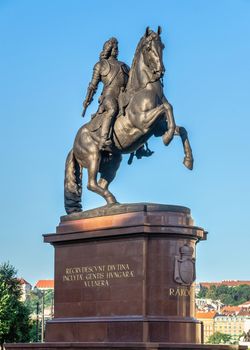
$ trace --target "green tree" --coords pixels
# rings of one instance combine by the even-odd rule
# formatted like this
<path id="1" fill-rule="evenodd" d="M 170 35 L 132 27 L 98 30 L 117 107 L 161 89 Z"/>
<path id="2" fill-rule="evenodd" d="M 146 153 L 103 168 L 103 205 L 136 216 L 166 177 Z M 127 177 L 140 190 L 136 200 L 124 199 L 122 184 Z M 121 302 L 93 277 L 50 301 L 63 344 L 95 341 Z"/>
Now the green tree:
<path id="1" fill-rule="evenodd" d="M 209 288 L 208 289 L 206 294 L 206 298 L 214 300 L 217 300 L 217 295 L 216 291 L 217 289 L 215 285 L 213 285 Z"/>
<path id="2" fill-rule="evenodd" d="M 208 289 L 209 288 L 201 286 L 200 291 L 198 293 L 197 297 L 200 298 L 206 298 L 206 294 Z"/>
<path id="3" fill-rule="evenodd" d="M 29 316 L 29 311 L 27 307 L 20 301 L 21 293 L 21 286 L 19 281 L 16 277 L 17 272 L 15 268 L 8 263 L 4 263 L 0 265 L 0 344 L 2 349 L 4 342 L 22 342 L 29 341 L 30 335 L 30 328 L 31 328 Z"/>
<path id="4" fill-rule="evenodd" d="M 222 344 L 231 343 L 232 339 L 230 335 L 228 334 L 221 333 L 219 332 L 215 332 L 214 334 L 209 337 L 207 343 L 214 344 Z"/>
<path id="5" fill-rule="evenodd" d="M 234 300 L 231 294 L 232 293 L 227 293 L 229 294 L 224 294 L 218 295 L 218 298 L 223 304 L 228 305 L 234 305 Z"/>
<path id="6" fill-rule="evenodd" d="M 31 323 L 31 328 L 29 334 L 29 341 L 32 342 L 36 342 L 40 340 L 41 338 L 41 321 L 39 321 L 38 328 L 37 330 L 37 324 L 36 320 L 32 320 Z M 38 335 L 37 333 L 38 331 Z"/>
<path id="7" fill-rule="evenodd" d="M 3 322 L 3 320 L 7 320 L 8 316 L 8 310 L 11 300 L 10 301 L 11 298 L 9 294 L 5 284 L 4 281 L 0 280 L 0 344 L 2 343 L 1 339 L 3 339 L 5 334 L 9 332 L 10 326 L 9 322 Z"/>
<path id="8" fill-rule="evenodd" d="M 30 309 L 31 313 L 36 314 L 37 302 L 41 307 L 41 297 L 37 296 L 39 295 L 33 291 L 31 291 L 27 296 L 26 300 L 25 301 L 25 305 Z M 43 291 L 44 295 L 44 307 L 46 308 L 53 307 L 54 291 L 52 290 L 45 290 Z"/>
<path id="9" fill-rule="evenodd" d="M 250 286 L 248 285 L 241 285 L 233 287 L 229 287 L 224 285 L 218 286 L 213 285 L 209 288 L 205 288 L 203 287 L 198 295 L 199 298 L 206 298 L 214 300 L 220 300 L 223 304 L 236 306 L 241 304 L 249 300 L 250 300 Z"/>

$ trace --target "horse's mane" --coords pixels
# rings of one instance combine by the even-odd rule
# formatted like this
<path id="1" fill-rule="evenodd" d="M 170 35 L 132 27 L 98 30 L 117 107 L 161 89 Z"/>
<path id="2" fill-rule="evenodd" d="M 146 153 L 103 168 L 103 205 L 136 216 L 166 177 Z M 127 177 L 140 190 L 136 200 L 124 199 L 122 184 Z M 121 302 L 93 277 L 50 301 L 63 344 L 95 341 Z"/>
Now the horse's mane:
<path id="1" fill-rule="evenodd" d="M 136 82 L 134 80 L 135 78 L 136 66 L 138 62 L 139 56 L 141 52 L 143 45 L 144 45 L 146 40 L 153 40 L 154 38 L 159 37 L 159 35 L 153 31 L 150 31 L 147 38 L 145 34 L 140 40 L 136 48 L 136 49 L 134 57 L 130 71 L 129 76 L 128 82 L 126 87 L 126 91 L 129 93 L 131 90 L 135 90 L 136 86 Z"/>
<path id="2" fill-rule="evenodd" d="M 145 41 L 145 34 L 140 40 L 136 48 L 135 54 L 133 60 L 130 70 L 128 82 L 126 87 L 126 91 L 130 91 L 134 84 L 133 83 L 135 71 L 135 68 L 137 64 L 139 56 L 140 53 L 143 45 Z"/>

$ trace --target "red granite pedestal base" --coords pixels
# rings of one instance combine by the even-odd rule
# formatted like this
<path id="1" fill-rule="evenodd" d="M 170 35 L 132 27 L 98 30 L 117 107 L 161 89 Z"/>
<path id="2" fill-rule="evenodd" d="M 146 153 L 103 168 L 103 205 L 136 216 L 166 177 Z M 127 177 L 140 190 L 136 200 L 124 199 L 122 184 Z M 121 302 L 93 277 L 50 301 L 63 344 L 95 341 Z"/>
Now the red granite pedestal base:
<path id="1" fill-rule="evenodd" d="M 100 208 L 92 211 L 62 217 L 56 233 L 44 235 L 45 242 L 51 243 L 55 249 L 55 302 L 54 319 L 46 323 L 45 344 L 6 344 L 7 350 L 22 349 L 71 349 L 76 348 L 91 349 L 210 349 L 215 347 L 202 344 L 201 323 L 195 319 L 194 288 L 193 284 L 195 277 L 195 251 L 196 243 L 206 238 L 206 232 L 201 228 L 194 226 L 189 209 L 184 207 L 143 203 Z M 229 349 L 224 346 L 215 346 L 219 349 Z M 244 347 L 232 347 L 244 349 Z"/>
<path id="2" fill-rule="evenodd" d="M 247 350 L 247 346 L 227 345 L 218 345 L 196 344 L 167 343 L 159 343 L 155 342 L 153 343 L 145 342 L 147 343 L 139 342 L 141 343 L 125 342 L 117 342 L 113 343 L 107 342 L 102 343 L 100 342 L 95 343 L 89 342 L 62 342 L 64 343 L 54 342 L 50 343 L 46 342 L 46 343 L 20 344 L 6 344 L 6 348 L 10 350 Z"/>

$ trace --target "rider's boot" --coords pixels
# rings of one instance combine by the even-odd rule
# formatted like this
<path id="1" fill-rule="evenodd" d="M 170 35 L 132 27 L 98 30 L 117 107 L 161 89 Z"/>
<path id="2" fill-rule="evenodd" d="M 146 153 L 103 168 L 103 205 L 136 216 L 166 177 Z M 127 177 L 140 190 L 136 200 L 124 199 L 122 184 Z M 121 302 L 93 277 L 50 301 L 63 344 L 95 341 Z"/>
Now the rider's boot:
<path id="1" fill-rule="evenodd" d="M 105 150 L 105 148 L 112 145 L 112 141 L 110 137 L 110 133 L 111 123 L 112 119 L 107 117 L 103 119 L 105 120 L 104 121 L 102 125 L 101 135 L 99 143 L 99 149 L 101 150 Z"/>

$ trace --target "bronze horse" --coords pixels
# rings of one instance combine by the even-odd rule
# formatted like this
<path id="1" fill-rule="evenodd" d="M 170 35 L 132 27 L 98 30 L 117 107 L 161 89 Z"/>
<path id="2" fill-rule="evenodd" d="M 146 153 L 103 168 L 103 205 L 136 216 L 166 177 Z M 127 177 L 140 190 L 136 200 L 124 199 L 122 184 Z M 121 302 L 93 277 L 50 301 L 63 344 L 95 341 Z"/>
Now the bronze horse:
<path id="1" fill-rule="evenodd" d="M 161 30 L 159 26 L 157 33 L 147 28 L 145 33 L 137 46 L 131 69 L 129 75 L 129 79 L 125 91 L 121 92 L 119 99 L 120 112 L 114 123 L 113 127 L 112 138 L 113 144 L 110 149 L 103 151 L 99 150 L 98 143 L 98 130 L 94 132 L 92 126 L 94 119 L 81 127 L 77 133 L 72 150 L 68 154 L 66 162 L 65 175 L 65 209 L 68 214 L 82 210 L 81 202 L 82 188 L 82 169 L 86 168 L 88 172 L 88 181 L 87 188 L 92 191 L 99 194 L 106 200 L 107 204 L 113 204 L 118 202 L 115 197 L 109 190 L 109 185 L 114 178 L 119 167 L 123 154 L 127 154 L 137 150 L 153 135 L 157 137 L 161 135 L 165 145 L 169 144 L 175 135 L 181 136 L 185 155 L 183 163 L 190 171 L 193 167 L 193 157 L 186 130 L 182 127 L 176 126 L 173 114 L 173 110 L 163 93 L 163 86 L 161 78 L 163 77 L 165 69 L 163 64 L 162 53 L 164 46 L 161 41 Z M 100 125 L 102 115 L 97 118 Z M 100 178 L 97 180 L 98 173 L 100 173 Z"/>

